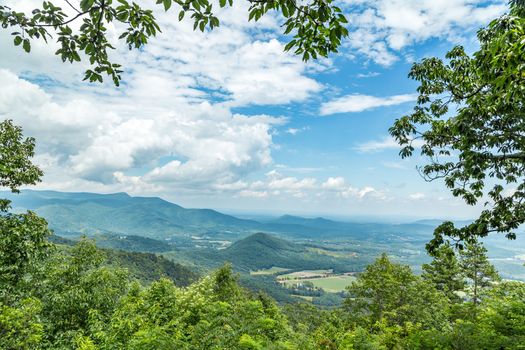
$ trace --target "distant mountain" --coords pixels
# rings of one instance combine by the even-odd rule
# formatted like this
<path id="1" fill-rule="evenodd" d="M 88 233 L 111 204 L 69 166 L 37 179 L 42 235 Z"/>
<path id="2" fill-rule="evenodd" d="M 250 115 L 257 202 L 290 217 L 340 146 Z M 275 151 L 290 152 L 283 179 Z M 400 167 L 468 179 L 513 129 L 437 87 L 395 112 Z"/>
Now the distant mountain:
<path id="1" fill-rule="evenodd" d="M 307 218 L 296 216 L 289 215 L 285 215 L 268 222 L 274 224 L 298 225 L 310 227 L 323 228 L 327 228 L 332 229 L 345 224 L 343 223 L 330 220 L 321 217 L 313 218 Z"/>
<path id="2" fill-rule="evenodd" d="M 5 192 L 1 195 L 12 200 L 15 209 L 20 210 L 30 209 L 47 219 L 51 228 L 59 235 L 82 234 L 109 234 L 134 235 L 153 238 L 162 239 L 183 235 L 226 232 L 231 233 L 236 233 L 258 228 L 260 224 L 254 221 L 240 219 L 208 209 L 187 209 L 180 206 L 155 197 L 132 197 L 124 193 L 106 194 L 82 193 L 69 193 L 50 191 L 35 191 L 25 190 L 17 195 Z"/>
<path id="3" fill-rule="evenodd" d="M 159 253 L 176 250 L 176 247 L 168 242 L 158 240 L 150 238 L 132 235 L 127 236 L 110 234 L 102 234 L 93 236 L 98 247 L 133 252 L 144 252 Z"/>
<path id="4" fill-rule="evenodd" d="M 414 224 L 419 224 L 426 225 L 434 227 L 441 225 L 444 221 L 448 221 L 447 220 L 441 219 L 423 219 L 421 220 L 415 221 Z M 452 220 L 452 221 L 455 225 L 460 227 L 463 226 L 470 224 L 474 220 Z"/>
<path id="5" fill-rule="evenodd" d="M 105 194 L 23 190 L 19 195 L 6 192 L 0 193 L 2 197 L 10 198 L 17 210 L 31 209 L 48 220 L 50 227 L 59 235 L 65 236 L 82 234 L 93 235 L 141 236 L 164 241 L 168 239 L 187 246 L 192 244 L 190 236 L 195 235 L 211 237 L 215 239 L 237 240 L 256 232 L 265 232 L 296 239 L 348 239 L 386 242 L 400 240 L 428 240 L 432 232 L 432 226 L 426 222 L 397 225 L 378 223 L 358 223 L 334 221 L 323 218 L 308 218 L 286 215 L 270 221 L 261 222 L 238 218 L 209 209 L 188 209 L 156 197 L 133 197 L 125 193 Z"/>

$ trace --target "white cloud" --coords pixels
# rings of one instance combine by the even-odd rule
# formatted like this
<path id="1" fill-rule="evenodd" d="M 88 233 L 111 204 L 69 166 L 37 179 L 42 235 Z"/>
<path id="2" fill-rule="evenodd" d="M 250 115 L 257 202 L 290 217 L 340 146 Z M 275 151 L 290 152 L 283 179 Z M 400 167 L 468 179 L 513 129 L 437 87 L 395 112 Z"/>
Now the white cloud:
<path id="1" fill-rule="evenodd" d="M 280 31 L 276 15 L 271 13 L 256 23 L 247 21 L 248 3 L 237 3 L 234 7 L 218 11 L 222 26 L 204 33 L 192 30 L 192 20 L 176 21 L 174 11 L 165 13 L 159 5 L 155 14 L 163 32 L 140 51 L 129 51 L 122 42 L 112 54 L 113 59 L 125 66 L 123 85 L 119 90 L 109 83 L 95 84 L 79 83 L 85 64 L 67 66 L 51 53 L 55 48 L 34 42 L 32 55 L 26 55 L 12 45 L 12 39 L 7 31 L 0 31 L 0 45 L 8 51 L 0 57 L 0 74 L 0 116 L 12 118 L 23 127 L 26 134 L 37 137 L 39 157 L 47 174 L 45 180 L 63 189 L 80 184 L 86 189 L 128 190 L 138 194 L 154 190 L 227 191 L 230 185 L 241 189 L 242 178 L 271 164 L 274 128 L 285 123 L 286 119 L 272 116 L 234 114 L 231 108 L 253 105 L 277 105 L 303 101 L 324 87 L 306 74 L 310 68 L 299 57 L 283 51 L 283 44 L 275 38 Z M 40 6 L 36 1 L 24 2 L 24 11 Z M 118 31 L 110 25 L 109 35 L 118 35 Z M 21 8 L 17 1 L 5 3 Z M 19 76 L 34 78 L 33 83 Z M 324 69 L 316 64 L 316 71 Z"/>
<path id="2" fill-rule="evenodd" d="M 374 140 L 362 143 L 353 148 L 359 152 L 368 153 L 379 152 L 385 150 L 400 150 L 401 147 L 396 141 L 393 137 L 387 136 L 380 140 Z M 423 145 L 423 141 L 419 140 L 415 140 L 412 144 L 415 148 L 421 147 Z M 391 164 L 393 163 L 389 163 L 384 166 L 397 167 Z"/>
<path id="3" fill-rule="evenodd" d="M 391 106 L 413 101 L 417 99 L 417 95 L 413 94 L 396 95 L 385 97 L 380 97 L 358 94 L 354 94 L 345 96 L 326 102 L 321 105 L 320 112 L 321 115 L 329 115 L 339 113 L 351 113 L 360 112 L 371 109 L 381 107 Z"/>
<path id="4" fill-rule="evenodd" d="M 406 48 L 417 43 L 433 38 L 438 38 L 456 42 L 466 40 L 461 37 L 474 34 L 477 28 L 488 23 L 494 18 L 505 12 L 507 8 L 507 1 L 503 0 L 476 1 L 470 0 L 444 0 L 440 1 L 426 0 L 374 0 L 370 1 L 356 0 L 343 0 L 349 21 L 351 35 L 347 45 L 351 52 L 355 51 L 366 56 L 371 60 L 381 65 L 388 66 L 398 60 L 398 56 Z"/>
<path id="5" fill-rule="evenodd" d="M 364 73 L 360 73 L 355 76 L 358 78 L 370 78 L 379 76 L 381 74 L 378 72 L 368 72 Z"/>
<path id="6" fill-rule="evenodd" d="M 266 191 L 259 191 L 247 190 L 243 190 L 239 192 L 239 196 L 243 197 L 256 198 L 264 198 L 268 197 L 268 192 Z"/>
<path id="7" fill-rule="evenodd" d="M 344 189 L 345 185 L 345 179 L 342 177 L 330 177 L 320 186 L 324 189 L 333 190 L 339 190 Z"/>
<path id="8" fill-rule="evenodd" d="M 289 128 L 284 131 L 289 134 L 296 136 L 294 135 L 296 135 L 302 132 L 309 130 L 309 127 L 307 126 L 299 128 Z"/>
<path id="9" fill-rule="evenodd" d="M 283 123 L 283 119 L 266 116 L 248 116 L 231 113 L 228 108 L 212 105 L 206 102 L 198 104 L 180 104 L 176 111 L 157 109 L 152 113 L 142 109 L 139 100 L 132 103 L 136 111 L 115 105 L 105 104 L 103 100 L 98 104 L 88 99 L 78 99 L 64 104 L 56 103 L 52 96 L 35 85 L 17 77 L 8 71 L 0 70 L 0 116 L 12 118 L 24 127 L 25 134 L 37 137 L 39 155 L 44 155 L 42 165 L 48 173 L 58 173 L 52 167 L 57 167 L 72 178 L 116 186 L 130 184 L 136 189 L 139 181 L 147 188 L 146 184 L 183 187 L 198 184 L 210 186 L 216 183 L 236 182 L 244 175 L 271 164 L 272 127 Z M 140 171 L 148 168 L 152 169 L 139 176 L 125 174 L 130 170 Z M 161 159 L 167 157 L 168 161 L 163 165 L 158 164 Z M 131 101 L 125 99 L 119 103 Z"/>
<path id="10" fill-rule="evenodd" d="M 353 198 L 351 197 L 358 198 L 373 197 L 377 198 L 378 199 L 385 200 L 386 198 L 385 194 L 381 191 L 379 191 L 372 187 L 368 186 L 367 186 L 363 188 L 356 188 L 350 187 L 343 191 L 342 191 L 340 195 L 344 198 Z"/>
<path id="11" fill-rule="evenodd" d="M 319 182 L 314 178 L 306 177 L 301 179 L 294 177 L 285 176 L 275 170 L 266 173 L 266 179 L 263 181 L 259 180 L 247 185 L 247 188 L 240 190 L 239 195 L 243 197 L 262 198 L 283 196 L 308 199 L 317 198 L 324 198 L 357 199 L 361 200 L 370 199 L 374 201 L 384 201 L 388 199 L 384 191 L 378 190 L 371 186 L 355 187 L 348 185 L 343 177 L 330 177 L 323 182 Z"/>
<path id="12" fill-rule="evenodd" d="M 416 193 L 411 194 L 410 193 L 409 198 L 413 200 L 419 200 L 427 198 L 425 197 L 427 196 L 423 193 L 418 192 Z"/>

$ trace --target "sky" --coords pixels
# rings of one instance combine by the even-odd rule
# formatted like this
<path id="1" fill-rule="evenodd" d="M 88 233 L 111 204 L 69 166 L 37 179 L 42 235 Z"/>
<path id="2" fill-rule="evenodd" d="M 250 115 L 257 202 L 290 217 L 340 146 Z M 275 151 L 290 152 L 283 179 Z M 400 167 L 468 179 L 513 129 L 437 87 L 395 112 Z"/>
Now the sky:
<path id="1" fill-rule="evenodd" d="M 388 129 L 396 119 L 410 112 L 414 105 L 417 83 L 406 77 L 411 65 L 425 57 L 442 56 L 455 45 L 464 45 L 468 52 L 476 51 L 476 31 L 507 10 L 506 1 L 440 0 L 347 0 L 339 2 L 349 20 L 350 37 L 344 41 L 340 52 L 325 59 L 303 63 L 299 57 L 282 51 L 289 38 L 281 36 L 283 19 L 271 12 L 258 22 L 248 22 L 247 2 L 237 1 L 234 6 L 217 12 L 222 25 L 212 31 L 194 32 L 191 20 L 176 21 L 177 11 L 164 12 L 161 6 L 154 11 L 163 32 L 138 51 L 129 51 L 122 42 L 110 56 L 125 67 L 122 86 L 116 88 L 111 83 L 97 84 L 81 82 L 86 63 L 71 65 L 54 56 L 57 46 L 34 42 L 31 55 L 13 46 L 10 31 L 0 30 L 0 119 L 10 118 L 23 127 L 25 135 L 37 138 L 36 162 L 46 173 L 37 189 L 107 193 L 122 192 L 140 196 L 157 196 L 187 207 L 213 208 L 227 212 L 316 215 L 346 217 L 368 216 L 375 217 L 470 218 L 480 211 L 480 206 L 470 207 L 452 196 L 442 182 L 425 182 L 415 168 L 427 160 L 418 156 L 403 160 L 398 155 L 399 147 L 389 135 Z M 40 2 L 4 0 L 18 10 L 31 11 Z M 119 27 L 109 26 L 109 35 L 114 41 L 119 35 Z"/>

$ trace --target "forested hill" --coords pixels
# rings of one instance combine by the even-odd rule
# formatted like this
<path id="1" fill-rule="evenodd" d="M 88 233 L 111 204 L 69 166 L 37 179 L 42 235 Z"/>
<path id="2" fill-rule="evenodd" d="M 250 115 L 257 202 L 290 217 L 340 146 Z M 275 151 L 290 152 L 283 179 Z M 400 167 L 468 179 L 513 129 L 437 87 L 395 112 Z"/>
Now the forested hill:
<path id="1" fill-rule="evenodd" d="M 305 246 L 293 243 L 265 233 L 257 233 L 234 243 L 229 247 L 216 253 L 216 257 L 219 263 L 230 262 L 235 266 L 242 270 L 257 270 L 277 266 L 286 267 L 292 269 L 339 269 L 346 270 L 350 268 L 344 262 L 325 255 L 315 253 L 308 250 Z"/>

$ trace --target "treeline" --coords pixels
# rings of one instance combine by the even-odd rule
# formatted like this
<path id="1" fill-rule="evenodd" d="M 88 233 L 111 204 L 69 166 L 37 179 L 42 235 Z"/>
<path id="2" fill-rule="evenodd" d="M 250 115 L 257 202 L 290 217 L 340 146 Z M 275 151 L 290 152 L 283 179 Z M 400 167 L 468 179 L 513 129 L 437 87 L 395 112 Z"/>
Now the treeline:
<path id="1" fill-rule="evenodd" d="M 449 246 L 439 248 L 432 263 L 423 266 L 424 274 L 420 276 L 414 275 L 409 267 L 393 262 L 384 254 L 367 268 L 347 290 L 347 297 L 343 306 L 332 310 L 323 310 L 306 303 L 280 305 L 263 293 L 254 293 L 239 286 L 237 277 L 227 265 L 185 287 L 178 285 L 172 279 L 162 278 L 151 283 L 142 283 L 129 274 L 129 270 L 119 267 L 108 252 L 97 248 L 93 242 L 85 239 L 66 249 L 62 247 L 12 234 L 9 239 L 4 235 L 0 241 L 0 349 L 11 349 L 147 350 L 156 349 L 432 349 L 519 349 L 525 342 L 525 283 L 500 281 L 480 244 L 469 244 L 459 254 Z M 21 259 L 12 259 L 17 252 L 28 253 Z M 2 228 L 10 218 L 2 217 Z M 11 233 L 19 232 L 12 226 Z"/>

